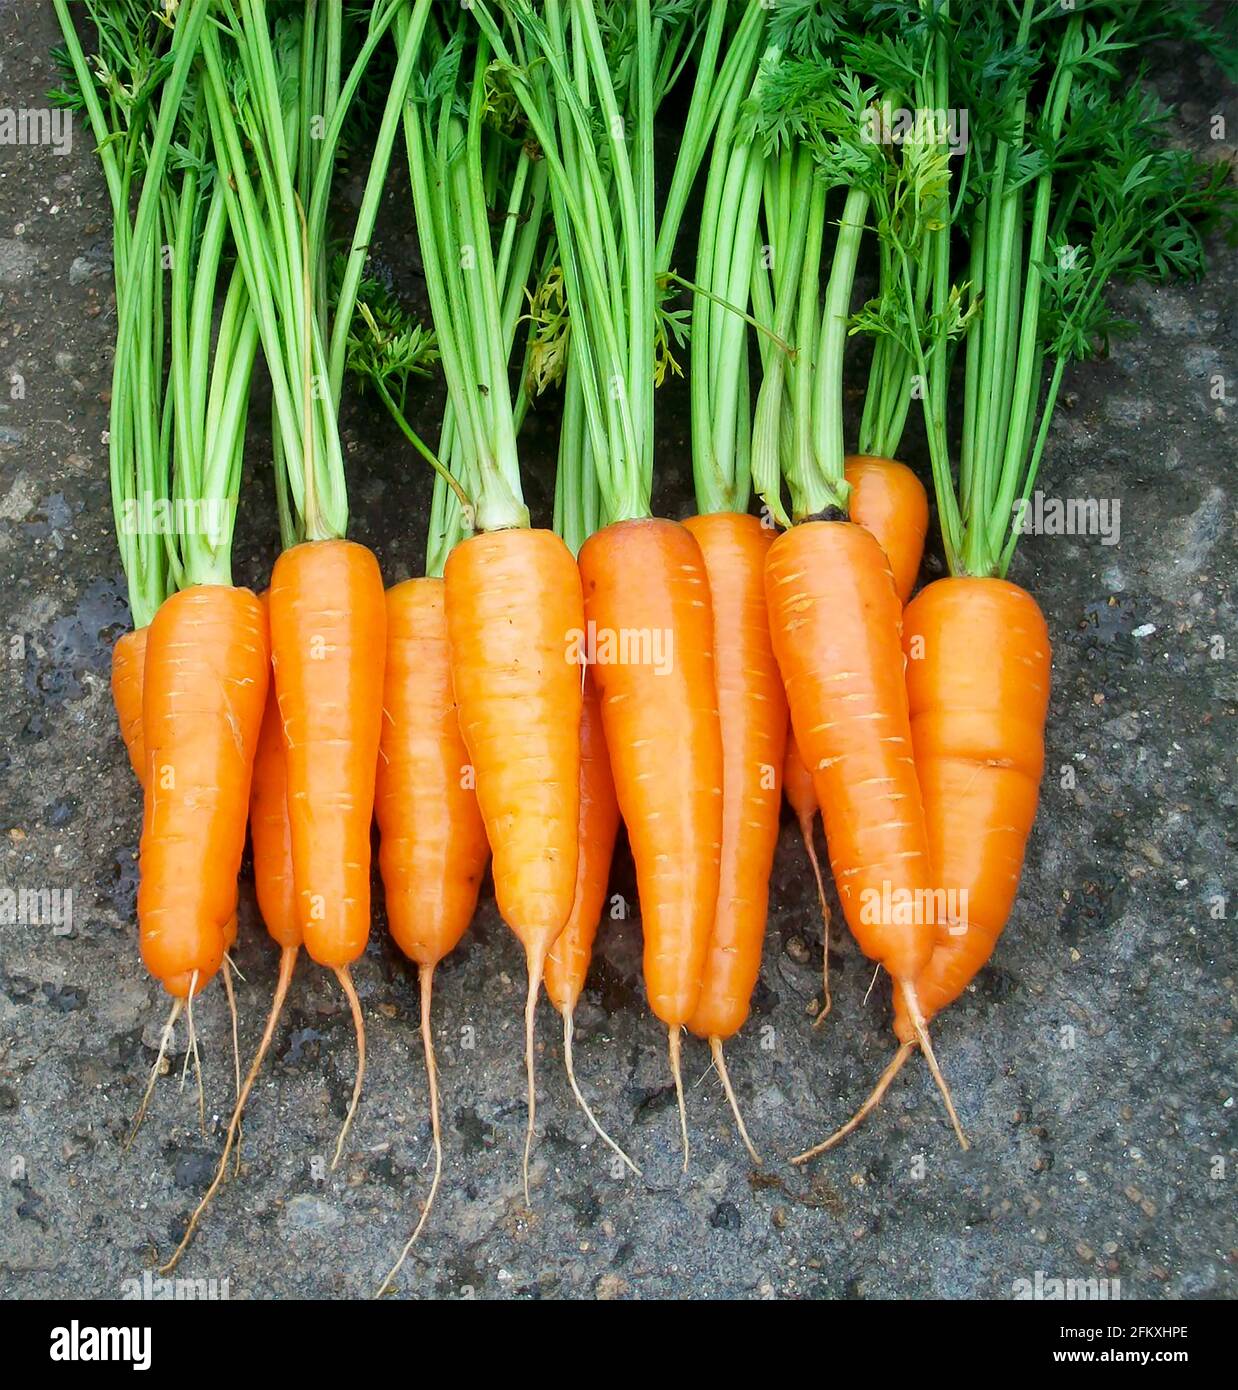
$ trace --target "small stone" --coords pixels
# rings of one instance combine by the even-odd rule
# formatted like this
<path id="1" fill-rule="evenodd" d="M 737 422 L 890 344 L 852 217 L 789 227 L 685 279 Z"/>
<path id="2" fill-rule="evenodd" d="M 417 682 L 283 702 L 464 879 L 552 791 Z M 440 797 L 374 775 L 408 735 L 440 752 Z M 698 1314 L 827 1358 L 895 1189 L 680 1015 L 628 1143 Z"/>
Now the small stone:
<path id="1" fill-rule="evenodd" d="M 786 941 L 785 950 L 786 954 L 798 964 L 807 964 L 810 958 L 809 950 L 805 941 L 797 935 L 793 935 Z"/>
<path id="2" fill-rule="evenodd" d="M 296 1229 L 310 1231 L 327 1229 L 341 1224 L 344 1219 L 341 1213 L 324 1200 L 311 1194 L 299 1194 L 288 1200 L 282 1216 L 283 1223 Z"/>
<path id="3" fill-rule="evenodd" d="M 716 1207 L 710 1219 L 711 1226 L 716 1229 L 734 1232 L 740 1230 L 742 1225 L 742 1219 L 738 1208 L 732 1203 L 728 1201 L 721 1201 Z"/>

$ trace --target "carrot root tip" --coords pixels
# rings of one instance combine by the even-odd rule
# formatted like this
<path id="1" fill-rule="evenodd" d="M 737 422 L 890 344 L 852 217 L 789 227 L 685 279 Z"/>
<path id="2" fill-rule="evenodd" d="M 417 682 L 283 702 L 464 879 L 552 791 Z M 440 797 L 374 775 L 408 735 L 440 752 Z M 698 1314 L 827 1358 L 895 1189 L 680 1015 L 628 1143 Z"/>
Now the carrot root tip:
<path id="1" fill-rule="evenodd" d="M 607 1132 L 600 1123 L 580 1090 L 575 1073 L 573 1054 L 574 1022 L 571 1010 L 565 1006 L 563 1010 L 564 1028 L 564 1047 L 565 1067 L 570 1086 L 581 1109 L 598 1135 L 636 1176 L 641 1176 L 641 1170 L 614 1139 Z"/>
<path id="2" fill-rule="evenodd" d="M 174 1269 L 187 1248 L 198 1225 L 226 1176 L 230 1152 L 239 1142 L 242 1115 L 249 1096 L 270 1046 L 291 981 L 298 953 L 298 947 L 283 947 L 281 954 L 278 980 L 264 1032 L 253 1061 L 242 1085 L 229 1124 L 224 1148 L 213 1180 L 191 1216 L 178 1247 L 158 1272 L 165 1276 Z M 236 1170 L 239 1174 L 239 1147 Z"/>
<path id="3" fill-rule="evenodd" d="M 531 1208 L 529 1181 L 529 1173 L 536 1118 L 536 1099 L 534 1047 L 536 1008 L 543 972 L 546 952 L 544 948 L 528 957 L 528 988 L 525 1010 L 525 1041 L 528 1115 L 523 1161 L 523 1181 L 525 1205 Z"/>
<path id="4" fill-rule="evenodd" d="M 442 1145 L 437 1083 L 437 1068 L 430 1024 L 430 1007 L 434 964 L 419 967 L 421 1032 L 429 1089 L 434 1160 L 434 1174 L 419 1220 L 397 1259 L 375 1294 L 376 1299 L 381 1298 L 391 1291 L 395 1279 L 425 1226 L 436 1197 L 442 1173 Z"/>
<path id="5" fill-rule="evenodd" d="M 682 1170 L 686 1173 L 688 1169 L 690 1152 L 685 1100 L 680 1059 L 681 1044 L 679 1027 L 668 1024 L 668 1048 L 669 1062 L 675 1087 L 679 1114 L 683 1154 Z"/>
<path id="6" fill-rule="evenodd" d="M 152 1066 L 142 1100 L 132 1122 L 129 1133 L 122 1146 L 122 1153 L 127 1153 L 140 1129 L 148 1109 L 158 1077 L 161 1072 L 176 1023 L 184 1006 L 184 1000 L 178 997 L 174 999 L 168 1018 L 161 1033 L 156 1059 Z"/>
<path id="7" fill-rule="evenodd" d="M 735 1119 L 740 1137 L 753 1161 L 758 1167 L 764 1162 L 751 1139 L 744 1121 L 726 1066 L 721 1039 L 712 1035 L 709 1040 L 711 1054 L 725 1093 Z"/>
<path id="8" fill-rule="evenodd" d="M 819 1027 L 831 1011 L 832 1003 L 829 954 L 830 942 L 831 914 L 826 896 L 823 877 L 814 842 L 814 823 L 812 815 L 800 821 L 801 833 L 814 875 L 822 920 L 823 944 L 823 1004 L 813 1023 L 814 1028 Z"/>
<path id="9" fill-rule="evenodd" d="M 902 1068 L 911 1052 L 917 1045 L 915 1039 L 902 1044 L 882 1074 L 872 1092 L 857 1111 L 848 1121 L 822 1142 L 791 1159 L 792 1164 L 801 1165 L 832 1148 L 860 1125 L 869 1113 L 877 1107 L 889 1086 Z"/>
<path id="10" fill-rule="evenodd" d="M 357 1044 L 357 1065 L 352 1096 L 346 1116 L 338 1136 L 335 1151 L 330 1167 L 333 1172 L 339 1163 L 358 1108 L 363 1085 L 366 1066 L 366 1039 L 364 1021 L 358 996 L 348 966 L 336 968 L 335 973 L 350 1007 Z"/>
<path id="11" fill-rule="evenodd" d="M 970 1146 L 954 1106 L 950 1089 L 939 1066 L 932 1046 L 927 1027 L 914 987 L 909 984 L 900 982 L 900 986 L 917 1039 L 941 1096 L 956 1136 L 962 1150 L 967 1151 Z"/>

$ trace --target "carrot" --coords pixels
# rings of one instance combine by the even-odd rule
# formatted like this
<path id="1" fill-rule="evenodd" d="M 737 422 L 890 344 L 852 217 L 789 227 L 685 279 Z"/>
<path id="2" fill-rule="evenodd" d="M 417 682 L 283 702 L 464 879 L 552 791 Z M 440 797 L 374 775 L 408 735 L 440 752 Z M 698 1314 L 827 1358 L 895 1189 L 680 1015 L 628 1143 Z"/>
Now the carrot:
<path id="1" fill-rule="evenodd" d="M 933 955 L 917 981 L 917 994 L 927 1020 L 956 999 L 990 957 L 1013 907 L 1026 844 L 1035 815 L 1044 761 L 1044 734 L 1050 682 L 1050 642 L 1046 623 L 1035 600 L 1023 589 L 1003 579 L 959 577 L 941 580 L 925 588 L 906 610 L 904 640 L 913 743 L 937 885 L 947 893 L 948 915 L 941 912 Z M 911 1038 L 905 1002 L 896 992 L 895 1029 L 902 1042 Z"/>
<path id="2" fill-rule="evenodd" d="M 713 648 L 723 759 L 723 818 L 719 887 L 700 994 L 687 1026 L 698 1036 L 707 1039 L 746 1147 L 756 1162 L 760 1161 L 740 1114 L 723 1060 L 722 1043 L 738 1032 L 747 1018 L 759 970 L 768 906 L 768 885 L 777 838 L 787 721 L 786 701 L 772 648 L 764 592 L 764 564 L 774 536 L 756 517 L 731 511 L 690 517 L 684 524 L 700 545 L 709 584 L 714 621 Z"/>
<path id="3" fill-rule="evenodd" d="M 781 535 L 770 549 L 765 575 L 774 650 L 783 674 L 795 734 L 823 810 L 831 862 L 846 920 L 866 956 L 881 961 L 897 979 L 914 980 L 932 952 L 932 941 L 911 925 L 874 921 L 861 907 L 881 898 L 882 885 L 916 887 L 927 878 L 927 840 L 913 762 L 899 638 L 899 612 L 888 565 L 872 535 L 850 522 L 806 522 Z"/>
<path id="4" fill-rule="evenodd" d="M 574 1013 L 588 973 L 594 941 L 603 911 L 620 816 L 602 722 L 597 686 L 593 675 L 587 671 L 580 725 L 580 800 L 577 881 L 571 915 L 547 957 L 545 974 L 547 994 L 563 1018 L 565 1067 L 572 1092 L 590 1124 L 612 1151 L 638 1176 L 640 1169 L 601 1125 L 581 1091 L 575 1073 L 573 1054 Z"/>
<path id="5" fill-rule="evenodd" d="M 775 520 L 788 527 L 770 548 L 764 575 L 773 645 L 786 689 L 795 741 L 812 776 L 844 918 L 864 954 L 880 962 L 903 989 L 919 1039 L 961 1143 L 966 1143 L 919 1010 L 914 981 L 932 953 L 933 929 L 917 912 L 932 878 L 922 800 L 915 772 L 900 639 L 901 605 L 890 563 L 874 535 L 850 518 L 853 488 L 847 477 L 843 438 L 842 385 L 856 266 L 874 200 L 912 196 L 902 187 L 911 170 L 887 165 L 887 153 L 866 142 L 858 112 L 820 80 L 820 58 L 798 53 L 768 63 L 750 109 L 755 135 L 796 132 L 765 176 L 764 207 L 769 254 L 754 265 L 752 284 L 759 319 L 795 348 L 794 360 L 763 346 L 763 374 L 755 408 L 751 468 L 754 484 Z M 846 191 L 823 295 L 819 281 L 827 220 L 827 189 L 818 165 L 833 167 L 836 154 Z M 889 458 L 907 394 L 896 389 L 871 452 Z M 889 274 L 883 264 L 881 310 L 895 316 Z M 887 378 L 883 364 L 875 380 L 884 399 Z M 789 516 L 783 504 L 782 481 L 792 502 Z M 860 469 L 859 483 L 868 483 L 873 471 Z"/>
<path id="6" fill-rule="evenodd" d="M 604 734 L 595 672 L 591 668 L 586 676 L 580 727 L 581 755 L 579 841 L 577 879 L 571 917 L 546 958 L 546 991 L 558 1011 L 572 1013 L 583 989 L 606 896 L 612 855 L 619 824 L 619 811 Z"/>
<path id="7" fill-rule="evenodd" d="M 1032 32 L 1034 8 L 1029 2 L 1014 21 L 1019 42 L 1056 70 L 1044 87 L 1046 109 L 1032 112 L 1027 68 L 986 94 L 1017 114 L 1009 127 L 985 135 L 983 153 L 998 176 L 970 203 L 950 187 L 949 153 L 940 141 L 922 150 L 926 168 L 934 163 L 942 173 L 910 227 L 896 212 L 902 197 L 896 185 L 873 185 L 883 271 L 883 295 L 902 306 L 906 317 L 894 331 L 881 313 L 869 316 L 879 335 L 873 360 L 890 353 L 918 375 L 945 555 L 953 577 L 932 585 L 907 608 L 904 632 L 908 726 L 923 806 L 932 898 L 930 954 L 912 973 L 895 974 L 896 1027 L 901 1045 L 861 1110 L 840 1130 L 796 1162 L 828 1148 L 869 1114 L 918 1042 L 932 1066 L 924 1025 L 979 967 L 1009 910 L 1043 761 L 1042 733 L 1048 686 L 1048 641 L 1043 621 L 1030 598 L 1003 581 L 1012 507 L 1021 485 L 1031 488 L 1064 359 L 1063 342 L 1088 342 L 1083 329 L 1064 330 L 1039 434 L 1033 429 L 1046 339 L 1038 324 L 1041 267 L 1050 241 L 1049 197 L 1056 170 L 1047 168 L 1019 189 L 1004 186 L 1005 171 L 1026 154 L 1025 128 L 1054 140 L 1062 131 L 1083 40 L 1083 22 L 1076 17 L 1039 47 Z M 985 314 L 968 338 L 961 464 L 955 489 L 946 428 L 953 337 L 972 328 L 980 286 L 951 287 L 951 219 L 957 207 L 974 208 L 973 272 L 984 265 Z M 917 108 L 949 108 L 950 47 L 957 39 L 949 16 L 927 43 L 912 94 Z M 968 908 L 951 910 L 950 895 L 962 887 L 978 891 L 984 922 L 971 926 Z M 1035 208 L 1027 238 L 997 245 L 1025 200 Z M 887 393 L 885 406 L 865 411 L 869 423 L 905 409 L 906 393 Z M 885 439 L 872 452 L 893 453 Z M 1059 298 L 1054 313 L 1070 316 Z"/>
<path id="8" fill-rule="evenodd" d="M 224 929 L 235 910 L 236 877 L 244 844 L 245 811 L 268 680 L 269 649 L 261 605 L 251 591 L 220 585 L 198 585 L 174 595 L 163 604 L 150 625 L 146 656 L 143 703 L 146 802 L 140 855 L 139 918 L 143 961 L 170 994 L 183 998 L 200 989 L 220 967 L 225 949 Z"/>
<path id="9" fill-rule="evenodd" d="M 899 601 L 907 603 L 919 572 L 928 523 L 927 493 L 915 474 L 903 464 L 883 457 L 852 455 L 845 460 L 845 479 L 851 486 L 850 519 L 873 533 L 889 560 Z M 810 773 L 805 768 L 792 730 L 788 734 L 784 773 L 784 791 L 797 819 L 814 874 L 823 920 L 823 1005 L 814 1026 L 823 1022 L 831 1007 L 829 976 L 829 911 L 813 839 L 813 823 L 819 808 Z"/>
<path id="10" fill-rule="evenodd" d="M 442 101 L 404 103 L 403 116 L 412 192 L 430 304 L 460 445 L 458 490 L 468 500 L 467 537 L 454 546 L 444 564 L 449 654 L 460 727 L 475 774 L 477 797 L 490 845 L 498 910 L 524 947 L 529 978 L 524 1011 L 528 1109 L 523 1168 L 525 1200 L 536 1117 L 534 1034 L 537 1002 L 546 955 L 571 913 L 577 870 L 581 672 L 568 658 L 569 634 L 583 625 L 579 574 L 566 544 L 550 531 L 531 529 L 522 493 L 508 361 L 542 216 L 547 182 L 544 163 L 514 149 L 514 182 L 497 241 L 492 230 L 488 170 L 510 166 L 503 153 L 483 155 L 490 50 L 468 11 L 448 11 L 419 0 L 396 24 L 400 44 L 419 45 L 425 80 L 451 84 Z"/>
<path id="11" fill-rule="evenodd" d="M 473 917 L 489 851 L 452 689 L 443 579 L 430 577 L 408 580 L 387 591 L 387 657 L 384 684 L 384 716 L 377 773 L 375 810 L 381 836 L 379 860 L 391 933 L 403 953 L 418 966 L 421 1001 L 421 1032 L 429 1088 L 435 1174 L 419 1222 L 379 1291 L 387 1290 L 428 1218 L 441 1177 L 442 1151 L 436 1064 L 430 1025 L 431 990 L 435 968 L 457 945 Z"/>
<path id="12" fill-rule="evenodd" d="M 280 553 L 273 571 L 269 595 L 272 662 L 284 738 L 291 845 L 298 923 L 310 958 L 335 972 L 352 1010 L 358 1045 L 358 1064 L 352 1099 L 339 1136 L 332 1165 L 337 1166 L 358 1103 L 365 1070 L 364 1025 L 348 967 L 364 952 L 370 925 L 370 832 L 381 721 L 386 617 L 382 579 L 375 556 L 367 548 L 344 539 L 300 543 Z"/>
<path id="13" fill-rule="evenodd" d="M 243 1113 L 274 1036 L 290 986 L 302 940 L 294 882 L 283 735 L 275 683 L 270 680 L 252 773 L 249 814 L 256 897 L 269 936 L 281 947 L 277 982 L 261 1040 L 243 1082 L 238 1079 L 236 1100 L 225 1135 L 225 1144 L 211 1183 L 192 1214 L 176 1250 L 159 1270 L 164 1276 L 175 1269 L 227 1173 L 228 1160 L 240 1136 Z M 269 595 L 259 595 L 265 618 L 269 611 Z"/>
<path id="14" fill-rule="evenodd" d="M 581 676 L 568 651 L 570 635 L 583 629 L 580 576 L 567 546 L 552 532 L 522 527 L 479 534 L 458 544 L 445 563 L 446 605 L 452 675 L 462 733 L 476 776 L 477 796 L 492 853 L 496 899 L 501 915 L 525 948 L 528 973 L 525 1019 L 529 1117 L 526 1138 L 525 1185 L 535 1117 L 533 1034 L 536 1003 L 547 954 L 570 917 L 575 896 L 579 807 Z"/>
<path id="15" fill-rule="evenodd" d="M 1050 641 L 1045 621 L 1033 598 L 1018 586 L 996 577 L 951 577 L 927 586 L 906 609 L 904 640 L 912 736 L 918 780 L 922 789 L 934 881 L 936 930 L 933 953 L 915 981 L 915 998 L 926 1022 L 959 997 L 990 957 L 1010 915 L 1036 807 L 1044 760 L 1044 733 L 1050 681 Z M 918 1036 L 902 987 L 896 987 L 894 1028 L 901 1046 L 858 1113 L 810 1154 L 835 1145 L 871 1113 L 914 1049 Z"/>
<path id="16" fill-rule="evenodd" d="M 551 6 L 539 15 L 517 6 L 495 19 L 484 6 L 475 9 L 484 54 L 501 62 L 549 171 L 552 210 L 571 322 L 578 394 L 570 401 L 585 429 L 605 524 L 585 541 L 579 555 L 589 633 L 603 648 L 637 644 L 636 652 L 599 653 L 595 670 L 616 792 L 635 858 L 645 940 L 645 977 L 652 1009 L 668 1027 L 668 1047 L 687 1161 L 687 1128 L 680 1063 L 680 1033 L 696 1007 L 717 897 L 722 820 L 722 755 L 713 667 L 713 623 L 703 559 L 691 533 L 676 523 L 651 517 L 655 373 L 667 366 L 658 341 L 658 276 L 675 238 L 670 222 L 660 245 L 654 209 L 653 108 L 664 61 L 673 69 L 674 23 L 653 22 L 648 0 L 632 6 L 631 55 L 617 88 L 598 14 L 591 5 Z M 687 123 L 694 132 L 686 172 L 703 151 L 701 136 L 717 115 L 707 80 L 694 91 Z M 676 173 L 672 220 L 680 216 L 688 173 Z M 706 41 L 715 53 L 724 15 L 714 11 Z M 629 133 L 617 142 L 608 131 Z"/>
<path id="17" fill-rule="evenodd" d="M 142 725 L 142 695 L 146 650 L 149 628 L 145 626 L 124 634 L 115 643 L 112 656 L 111 690 L 122 737 L 134 773 L 141 784 L 145 769 L 144 745 Z"/>
<path id="18" fill-rule="evenodd" d="M 831 863 L 845 918 L 864 955 L 882 963 L 902 989 L 918 1039 L 931 1066 L 936 1066 L 914 986 L 933 949 L 932 933 L 918 911 L 931 877 L 925 820 L 913 757 L 899 633 L 900 611 L 889 565 L 873 535 L 854 523 L 826 520 L 801 523 L 774 541 L 766 564 L 766 587 L 774 649 L 783 676 L 796 737 L 810 769 L 823 815 Z M 939 1083 L 957 1129 L 944 1081 Z"/>
<path id="19" fill-rule="evenodd" d="M 250 827 L 257 903 L 268 935 L 283 950 L 299 951 L 304 939 L 298 910 L 288 800 L 287 767 L 277 689 L 272 679 L 264 714 L 255 761 L 250 806 Z"/>
<path id="20" fill-rule="evenodd" d="M 600 642 L 634 642 L 645 649 L 599 661 L 594 670 L 617 795 L 636 866 L 644 940 L 644 972 L 651 1010 L 667 1025 L 673 1072 L 678 1075 L 679 1030 L 692 1020 L 698 1003 L 718 898 L 722 835 L 723 756 L 713 655 L 714 627 L 707 572 L 699 544 L 691 531 L 675 522 L 651 518 L 611 524 L 587 539 L 580 553 L 587 623 Z M 687 1161 L 687 1131 L 678 1079 L 685 1157 Z"/>
<path id="21" fill-rule="evenodd" d="M 234 467 L 245 432 L 247 386 L 253 360 L 253 328 L 239 275 L 223 275 L 226 220 L 222 198 L 210 177 L 203 177 L 208 147 L 199 55 L 208 18 L 205 6 L 182 6 L 175 16 L 132 15 L 118 41 L 115 17 L 106 6 L 87 5 L 81 32 L 64 0 L 53 4 L 64 38 L 67 89 L 88 119 L 112 208 L 117 335 L 112 356 L 108 465 L 118 548 L 124 569 L 134 632 L 118 641 L 113 658 L 113 689 L 128 755 L 147 798 L 162 789 L 155 867 L 177 832 L 166 819 L 176 805 L 198 804 L 185 844 L 193 844 L 213 814 L 208 804 L 220 789 L 213 782 L 196 790 L 187 781 L 194 770 L 178 749 L 180 781 L 175 797 L 146 779 L 147 735 L 142 726 L 144 673 L 151 625 L 170 592 L 230 586 L 230 521 L 207 527 L 183 527 L 183 513 L 166 529 L 148 520 L 173 498 L 209 518 L 216 503 L 226 517 L 235 505 L 241 470 Z M 182 1007 L 191 1026 L 186 1060 L 196 1061 L 200 1120 L 205 1110 L 192 1001 L 217 967 L 236 932 L 231 912 L 207 924 L 205 901 L 190 902 L 194 888 L 186 883 L 170 927 L 160 923 L 162 884 L 151 883 L 139 906 L 146 913 L 151 953 L 164 971 L 179 949 L 204 965 L 164 979 L 175 999 L 129 1141 L 132 1142 L 153 1092 L 153 1085 Z M 196 669 L 197 688 L 182 693 L 214 711 L 218 693 L 206 690 L 205 662 Z M 225 864 L 212 887 L 235 900 L 235 882 L 228 884 Z M 227 285 L 217 332 L 210 311 L 222 283 Z M 143 101 L 117 101 L 116 93 L 142 89 Z M 227 970 L 224 981 L 235 1026 L 235 1002 Z M 97 50 L 87 59 L 82 36 L 91 34 Z M 106 70 L 112 85 L 100 84 L 99 73 Z"/>
<path id="22" fill-rule="evenodd" d="M 851 486 L 849 513 L 851 520 L 869 530 L 877 539 L 889 562 L 900 603 L 907 604 L 919 573 L 928 526 L 928 499 L 924 486 L 912 470 L 894 459 L 853 454 L 846 459 L 845 478 Z"/>

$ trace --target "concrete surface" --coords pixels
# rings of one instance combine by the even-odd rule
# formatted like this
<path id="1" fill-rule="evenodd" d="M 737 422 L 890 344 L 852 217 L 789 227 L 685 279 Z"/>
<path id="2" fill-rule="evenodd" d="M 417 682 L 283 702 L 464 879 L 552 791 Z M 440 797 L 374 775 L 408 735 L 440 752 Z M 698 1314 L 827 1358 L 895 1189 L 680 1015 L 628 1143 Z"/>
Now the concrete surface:
<path id="1" fill-rule="evenodd" d="M 820 927 L 804 857 L 787 823 L 773 878 L 768 943 L 751 1023 L 728 1050 L 734 1079 L 766 1166 L 758 1175 L 745 1159 L 701 1044 L 687 1045 L 693 1156 L 683 1176 L 662 1037 L 643 1004 L 637 919 L 606 925 L 579 1021 L 578 1070 L 600 1113 L 643 1164 L 643 1180 L 615 1176 L 566 1090 L 554 1014 L 539 1016 L 541 1098 L 531 1214 L 520 1197 L 522 956 L 486 892 L 473 931 L 439 973 L 434 1024 L 442 1073 L 447 1164 L 438 1208 L 399 1285 L 402 1294 L 454 1297 L 1007 1297 L 1034 1276 L 1120 1278 L 1123 1297 L 1232 1297 L 1235 1255 L 1233 765 L 1235 737 L 1234 484 L 1238 256 L 1219 246 L 1206 284 L 1122 291 L 1118 302 L 1139 327 L 1106 361 L 1073 372 L 1052 436 L 1045 482 L 1054 493 L 1121 500 L 1121 539 L 1029 537 L 1014 575 L 1040 597 L 1056 644 L 1047 778 L 1016 912 L 991 966 L 934 1029 L 974 1150 L 958 1152 L 922 1066 L 910 1067 L 867 1128 L 804 1172 L 784 1161 L 851 1112 L 891 1052 L 888 988 L 836 930 L 834 1014 L 821 1032 L 809 1028 L 821 964 Z M 0 1289 L 5 1297 L 117 1296 L 172 1247 L 217 1157 L 232 1078 L 227 1019 L 217 987 L 200 1004 L 211 1135 L 198 1133 L 193 1089 L 163 1078 L 141 1137 L 126 1157 L 120 1146 L 153 1056 L 166 1001 L 138 963 L 133 913 L 140 800 L 115 727 L 107 683 L 110 646 L 128 621 L 111 529 L 104 437 L 113 320 L 107 204 L 91 145 L 79 127 L 72 152 L 0 147 L 0 365 L 25 386 L 0 393 L 0 887 L 73 891 L 72 933 L 18 921 L 0 932 Z M 371 1064 L 362 1108 L 341 1170 L 319 1181 L 313 1157 L 329 1154 L 350 1091 L 354 1054 L 349 1018 L 333 981 L 305 962 L 246 1124 L 242 1178 L 226 1187 L 179 1273 L 227 1282 L 230 1297 L 368 1295 L 413 1223 L 429 1180 L 426 1092 L 415 1025 L 415 982 L 386 939 L 379 894 L 371 946 L 355 972 L 370 1029 Z M 345 412 L 356 537 L 376 547 L 390 581 L 418 570 L 427 491 L 425 472 L 370 400 Z M 39 106 L 53 78 L 51 7 L 0 4 L 0 96 L 6 106 Z M 275 526 L 263 409 L 258 405 L 236 549 L 237 580 L 261 586 L 274 556 Z M 246 881 L 241 890 L 242 1049 L 254 1047 L 275 969 Z M 1207 148 L 1210 115 L 1238 110 L 1213 68 L 1192 63 L 1158 73 L 1163 96 L 1185 101 L 1183 136 Z M 685 396 L 672 390 L 660 402 L 659 507 L 674 516 L 690 507 Z M 412 302 L 424 305 L 408 234 L 408 195 L 396 184 L 389 196 L 377 258 Z M 535 412 L 523 442 L 534 512 L 546 516 L 555 416 Z M 633 896 L 626 851 L 616 866 L 615 891 Z M 437 413 L 437 386 L 417 399 L 427 429 Z"/>

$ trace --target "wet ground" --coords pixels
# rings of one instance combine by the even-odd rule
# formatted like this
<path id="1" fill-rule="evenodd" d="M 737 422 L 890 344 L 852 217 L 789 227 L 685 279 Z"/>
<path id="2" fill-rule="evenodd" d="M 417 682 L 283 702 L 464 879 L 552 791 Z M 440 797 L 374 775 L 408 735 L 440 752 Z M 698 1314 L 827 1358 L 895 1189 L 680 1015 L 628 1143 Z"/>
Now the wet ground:
<path id="1" fill-rule="evenodd" d="M 768 940 L 751 1022 L 729 1048 L 731 1072 L 765 1168 L 747 1162 L 701 1044 L 686 1046 L 693 1156 L 684 1175 L 662 1037 L 643 1002 L 638 918 L 606 923 L 577 1025 L 581 1083 L 644 1169 L 640 1180 L 617 1173 L 570 1099 L 554 1013 L 539 1015 L 541 1098 L 531 1213 L 523 1203 L 522 955 L 486 893 L 469 937 L 439 971 L 435 1011 L 448 1157 L 438 1208 L 398 1286 L 405 1294 L 468 1297 L 1009 1297 L 1034 1278 L 1119 1278 L 1122 1297 L 1232 1297 L 1235 1271 L 1233 776 L 1235 739 L 1234 486 L 1238 254 L 1219 245 L 1206 283 L 1121 292 L 1119 306 L 1139 326 L 1104 362 L 1074 371 L 1051 435 L 1045 481 L 1051 493 L 1120 502 L 1120 538 L 1029 536 L 1013 573 L 1042 603 L 1055 643 L 1047 776 L 1017 908 L 991 965 L 934 1030 L 974 1149 L 960 1154 L 922 1067 L 910 1067 L 869 1127 L 804 1171 L 784 1160 L 848 1115 L 891 1053 L 889 991 L 842 933 L 833 938 L 834 1012 L 820 1032 L 810 1026 L 821 970 L 821 935 L 814 893 L 794 826 L 785 825 L 772 883 Z M 216 1161 L 233 1078 L 228 1021 L 218 988 L 200 1003 L 210 1135 L 200 1134 L 192 1086 L 178 1090 L 184 1030 L 142 1133 L 126 1157 L 120 1147 L 153 1058 L 166 1001 L 138 963 L 133 912 L 140 804 L 107 693 L 110 646 L 129 620 L 110 524 L 104 436 L 114 315 L 107 202 L 90 143 L 79 130 L 71 152 L 0 146 L 0 457 L 0 889 L 72 892 L 71 926 L 28 911 L 0 931 L 0 1293 L 117 1297 L 172 1248 Z M 331 978 L 304 964 L 247 1120 L 241 1177 L 225 1189 L 180 1271 L 237 1297 L 368 1295 L 414 1221 L 430 1177 L 425 1079 L 415 1027 L 415 981 L 387 940 L 379 893 L 371 946 L 355 972 L 371 1034 L 364 1106 L 339 1170 L 321 1173 L 349 1096 L 355 1056 L 348 1013 Z M 376 548 L 389 581 L 419 570 L 428 489 L 424 470 L 371 400 L 349 402 L 344 421 L 356 537 Z M 54 29 L 50 8 L 0 2 L 0 95 L 12 107 L 45 105 Z M 237 581 L 263 585 L 275 553 L 274 507 L 259 397 L 235 554 Z M 242 1050 L 254 1047 L 276 969 L 246 881 L 242 886 L 239 963 Z M 1215 111 L 1238 112 L 1214 68 L 1193 63 L 1159 73 L 1162 95 L 1184 102 L 1183 137 L 1217 154 L 1234 152 L 1208 136 Z M 691 506 L 685 398 L 673 391 L 660 400 L 659 508 L 683 516 Z M 376 258 L 411 303 L 424 304 L 408 234 L 408 197 L 394 183 Z M 534 512 L 546 515 L 555 418 L 546 408 L 533 414 L 522 442 Z M 633 900 L 630 860 L 620 852 L 613 891 Z M 415 403 L 430 431 L 439 397 L 430 387 Z"/>

